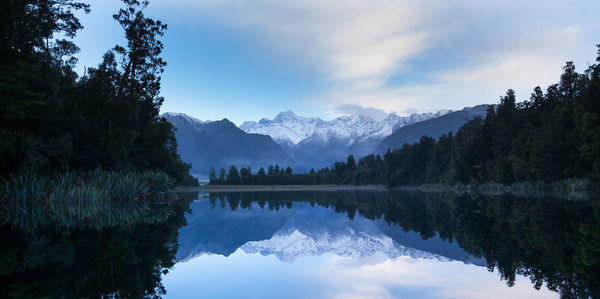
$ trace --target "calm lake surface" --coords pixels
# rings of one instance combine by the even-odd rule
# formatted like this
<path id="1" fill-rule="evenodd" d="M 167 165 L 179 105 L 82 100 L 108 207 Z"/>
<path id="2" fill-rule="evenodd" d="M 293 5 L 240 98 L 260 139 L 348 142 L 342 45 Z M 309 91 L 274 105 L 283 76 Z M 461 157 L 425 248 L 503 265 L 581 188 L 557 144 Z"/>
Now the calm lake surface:
<path id="1" fill-rule="evenodd" d="M 92 205 L 46 207 L 3 205 L 1 211 L 5 222 L 2 226 L 0 260 L 1 297 L 54 297 L 71 298 L 96 297 L 234 298 L 545 298 L 598 296 L 600 276 L 600 205 L 594 201 L 574 201 L 546 198 L 487 197 L 478 195 L 362 191 L 348 192 L 300 192 L 185 193 L 178 203 Z"/>

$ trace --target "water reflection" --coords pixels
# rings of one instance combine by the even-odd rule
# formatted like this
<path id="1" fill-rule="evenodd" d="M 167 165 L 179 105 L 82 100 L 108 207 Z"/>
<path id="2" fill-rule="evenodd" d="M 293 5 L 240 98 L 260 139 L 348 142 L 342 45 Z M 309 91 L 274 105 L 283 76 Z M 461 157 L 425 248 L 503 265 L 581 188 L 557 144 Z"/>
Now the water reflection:
<path id="1" fill-rule="evenodd" d="M 485 265 L 484 261 L 468 254 L 455 243 L 449 243 L 442 240 L 437 236 L 424 240 L 417 233 L 404 231 L 389 225 L 383 219 L 371 220 L 360 217 L 348 218 L 346 214 L 335 212 L 331 207 L 314 206 L 307 202 L 300 201 L 277 210 L 277 203 L 271 202 L 272 209 L 262 208 L 255 202 L 242 209 L 216 208 L 205 201 L 198 201 L 191 204 L 192 213 L 187 216 L 188 224 L 180 232 L 178 257 L 182 262 L 206 253 L 228 256 L 239 249 L 247 253 L 259 253 L 263 255 L 274 255 L 281 261 L 291 263 L 302 257 L 322 255 L 329 252 L 342 257 L 367 257 L 377 253 L 382 253 L 389 258 L 396 258 L 400 256 L 409 256 L 415 258 L 432 258 L 440 260 L 459 260 L 480 265 Z"/>
<path id="2" fill-rule="evenodd" d="M 600 276 L 600 202 L 591 200 L 581 201 L 464 195 L 361 191 L 357 192 L 267 192 L 188 194 L 189 198 L 173 203 L 81 203 L 64 207 L 30 203 L 1 203 L 0 208 L 1 224 L 0 231 L 0 297 L 49 297 L 74 298 L 97 297 L 154 297 L 166 294 L 172 298 L 209 297 L 386 297 L 528 297 L 533 296 L 598 297 Z"/>
<path id="3" fill-rule="evenodd" d="M 57 208 L 57 204 L 40 202 L 18 203 L 3 202 L 0 212 L 3 222 L 0 228 L 0 298 L 131 298 L 156 297 L 165 294 L 165 289 L 161 282 L 162 277 L 176 262 L 178 230 L 185 224 L 184 211 L 190 202 L 183 199 L 177 202 L 144 203 L 136 202 L 75 203 L 64 209 Z"/>
<path id="4" fill-rule="evenodd" d="M 535 290 L 544 286 L 567 297 L 597 296 L 598 290 L 596 283 L 600 277 L 598 264 L 600 233 L 600 207 L 595 201 L 570 201 L 554 199 L 530 199 L 510 197 L 484 197 L 472 195 L 434 194 L 387 192 L 254 192 L 250 193 L 212 193 L 207 200 L 193 202 L 191 214 L 187 216 L 189 224 L 180 231 L 178 258 L 183 262 L 207 253 L 229 256 L 233 253 L 276 257 L 280 262 L 295 263 L 304 258 L 331 254 L 340 258 L 362 259 L 381 254 L 388 260 L 395 261 L 401 256 L 419 260 L 460 261 L 462 265 L 484 266 L 498 273 L 508 286 L 513 286 L 520 275 L 529 278 Z M 460 275 L 462 270 L 457 268 L 455 275 Z"/>

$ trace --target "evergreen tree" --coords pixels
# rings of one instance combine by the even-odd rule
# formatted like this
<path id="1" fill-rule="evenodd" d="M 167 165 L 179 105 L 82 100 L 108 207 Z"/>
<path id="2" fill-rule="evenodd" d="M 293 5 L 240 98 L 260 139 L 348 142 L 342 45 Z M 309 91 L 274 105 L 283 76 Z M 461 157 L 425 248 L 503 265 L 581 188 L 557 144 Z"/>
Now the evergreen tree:
<path id="1" fill-rule="evenodd" d="M 211 167 L 209 173 L 209 183 L 212 184 L 217 184 L 218 181 L 215 169 L 213 168 L 215 167 Z"/>
<path id="2" fill-rule="evenodd" d="M 222 184 L 226 182 L 226 170 L 223 168 L 221 168 L 219 172 L 218 181 Z"/>
<path id="3" fill-rule="evenodd" d="M 236 166 L 232 165 L 229 170 L 227 177 L 227 183 L 230 184 L 240 184 L 241 180 L 240 179 L 240 175 L 238 171 Z"/>

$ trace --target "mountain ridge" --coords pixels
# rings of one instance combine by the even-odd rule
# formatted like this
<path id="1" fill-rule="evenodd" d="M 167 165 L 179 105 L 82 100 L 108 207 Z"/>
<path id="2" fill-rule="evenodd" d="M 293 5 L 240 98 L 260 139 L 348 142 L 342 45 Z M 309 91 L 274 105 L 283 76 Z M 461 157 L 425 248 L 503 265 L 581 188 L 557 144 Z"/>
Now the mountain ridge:
<path id="1" fill-rule="evenodd" d="M 351 154 L 357 158 L 371 154 L 382 154 L 389 149 L 399 148 L 405 143 L 411 144 L 417 141 L 424 135 L 437 139 L 443 134 L 457 131 L 459 127 L 474 117 L 485 116 L 487 105 L 478 105 L 457 111 L 441 110 L 435 113 L 414 113 L 408 116 L 399 116 L 392 112 L 380 121 L 368 116 L 358 115 L 344 115 L 328 121 L 315 117 L 299 116 L 290 110 L 279 113 L 272 120 L 263 118 L 257 122 L 248 120 L 238 127 L 226 118 L 216 121 L 203 121 L 183 113 L 168 112 L 161 114 L 177 128 L 175 135 L 179 143 L 179 152 L 184 162 L 191 163 L 193 173 L 208 174 L 210 167 L 229 169 L 230 164 L 240 167 L 252 167 L 255 172 L 258 168 L 271 165 L 290 166 L 297 172 L 305 172 L 312 168 L 317 169 L 330 166 L 336 162 L 345 160 Z"/>
<path id="2" fill-rule="evenodd" d="M 376 154 L 383 154 L 389 149 L 400 149 L 404 143 L 411 144 L 418 141 L 424 135 L 437 139 L 443 135 L 449 132 L 455 133 L 463 124 L 476 117 L 485 117 L 489 105 L 485 104 L 470 107 L 466 107 L 461 110 L 451 112 L 436 118 L 428 119 L 430 120 L 415 123 L 409 126 L 405 126 L 397 129 L 391 134 L 383 139 L 377 146 L 373 148 L 372 152 Z"/>
<path id="3" fill-rule="evenodd" d="M 256 169 L 270 165 L 278 164 L 288 166 L 296 166 L 291 158 L 270 136 L 259 134 L 250 134 L 243 131 L 226 118 L 216 121 L 202 121 L 182 113 L 163 113 L 163 117 L 176 127 L 175 136 L 178 142 L 178 152 L 184 162 L 192 164 L 192 173 L 203 174 L 208 174 L 210 167 L 227 169 L 232 165 L 239 167 L 251 167 Z"/>

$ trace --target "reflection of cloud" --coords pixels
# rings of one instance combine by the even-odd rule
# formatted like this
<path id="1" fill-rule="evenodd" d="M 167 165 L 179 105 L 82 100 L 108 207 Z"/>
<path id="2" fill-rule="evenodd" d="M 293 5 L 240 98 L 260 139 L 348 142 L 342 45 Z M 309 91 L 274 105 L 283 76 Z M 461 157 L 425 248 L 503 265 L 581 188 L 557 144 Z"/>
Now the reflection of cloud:
<path id="1" fill-rule="evenodd" d="M 344 114 L 356 115 L 367 116 L 379 121 L 384 119 L 388 115 L 385 111 L 377 108 L 371 107 L 365 107 L 358 105 L 350 104 L 340 105 L 340 106 L 336 107 L 337 112 Z"/>
<path id="2" fill-rule="evenodd" d="M 336 298 L 393 298 L 398 297 L 417 298 L 529 298 L 534 296 L 538 298 L 557 298 L 557 293 L 549 292 L 546 288 L 536 291 L 526 277 L 518 277 L 515 286 L 509 288 L 499 278 L 497 273 L 488 272 L 486 268 L 472 265 L 466 265 L 461 262 L 441 262 L 433 260 L 415 259 L 407 257 L 401 257 L 395 260 L 386 260 L 380 263 L 369 262 L 360 266 L 355 263 L 348 264 L 348 259 L 333 257 L 329 263 L 307 271 L 309 276 L 313 275 L 329 286 L 329 297 Z"/>

